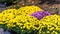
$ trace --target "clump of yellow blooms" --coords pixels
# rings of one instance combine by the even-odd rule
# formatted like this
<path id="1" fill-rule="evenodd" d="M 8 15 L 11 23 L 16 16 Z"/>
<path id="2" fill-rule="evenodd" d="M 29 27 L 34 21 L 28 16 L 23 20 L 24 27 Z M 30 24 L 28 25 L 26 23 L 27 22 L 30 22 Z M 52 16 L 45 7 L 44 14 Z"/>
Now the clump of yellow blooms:
<path id="1" fill-rule="evenodd" d="M 18 12 L 16 9 L 7 9 L 7 10 L 2 11 L 2 13 L 0 13 L 0 24 L 6 24 L 12 26 L 12 24 L 9 24 L 10 23 L 12 22 L 12 20 L 15 18 L 15 16 L 17 15 L 17 12 Z M 8 23 L 8 24 L 7 23 Z"/>
<path id="2" fill-rule="evenodd" d="M 20 30 L 21 32 L 23 30 L 24 31 L 23 29 L 25 29 L 26 28 L 28 30 L 33 30 L 38 29 L 36 30 L 40 29 L 36 26 L 40 26 L 38 25 L 39 23 L 38 24 L 39 20 L 36 19 L 38 18 L 34 18 L 34 17 L 24 13 L 23 15 L 23 13 L 19 13 L 19 11 L 15 9 L 8 9 L 1 12 L 3 13 L 0 13 L 0 24 L 3 24 L 1 25 L 6 24 L 5 27 L 6 25 L 8 30 L 8 28 L 19 27 L 21 29 L 22 29 L 22 30 Z"/>
<path id="3" fill-rule="evenodd" d="M 40 20 L 39 24 L 41 25 L 39 26 L 40 28 L 39 34 L 59 34 L 60 32 L 60 16 L 55 14 L 56 15 L 47 16 Z"/>
<path id="4" fill-rule="evenodd" d="M 37 6 L 24 6 L 26 7 L 22 7 L 17 10 L 21 12 L 19 13 L 22 13 L 25 14 L 23 13 L 27 14 L 31 14 L 37 11 L 42 11 L 42 9 Z"/>

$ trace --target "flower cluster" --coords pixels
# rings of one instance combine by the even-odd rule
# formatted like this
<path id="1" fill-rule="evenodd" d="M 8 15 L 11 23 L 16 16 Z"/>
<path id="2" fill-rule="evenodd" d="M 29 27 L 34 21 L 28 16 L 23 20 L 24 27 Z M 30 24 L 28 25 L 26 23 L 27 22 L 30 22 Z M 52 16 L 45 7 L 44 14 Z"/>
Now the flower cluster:
<path id="1" fill-rule="evenodd" d="M 39 34 L 59 34 L 60 32 L 60 16 L 58 15 L 50 15 L 52 16 L 47 16 L 45 17 L 41 20 L 40 20 L 39 24 L 41 25 L 39 26 L 40 28 Z"/>
<path id="2" fill-rule="evenodd" d="M 39 20 L 46 16 L 49 16 L 51 14 L 49 12 L 45 11 L 37 11 L 39 12 L 35 12 L 32 14 L 30 15 L 35 17 Z"/>
<path id="3" fill-rule="evenodd" d="M 35 18 L 34 17 L 27 14 L 21 14 L 21 13 L 20 14 L 18 10 L 15 9 L 9 9 L 2 11 L 2 13 L 0 13 L 0 25 L 4 25 L 4 26 L 7 26 L 5 28 L 7 28 L 8 30 L 13 30 L 16 31 L 18 33 L 23 30 L 24 31 L 24 29 L 27 29 L 27 30 L 36 30 L 37 29 L 38 30 L 39 28 L 37 27 L 38 26 L 38 23 L 36 23 L 40 21 Z M 17 26 L 19 29 L 17 29 Z M 17 30 L 16 29 L 17 29 Z M 26 32 L 25 32 L 26 33 Z M 21 34 L 21 33 L 20 34 Z"/>
<path id="4" fill-rule="evenodd" d="M 37 11 L 44 11 L 42 9 L 37 6 L 24 6 L 26 7 L 22 7 L 18 9 L 19 12 L 25 14 L 29 14 L 33 13 Z"/>
<path id="5" fill-rule="evenodd" d="M 17 12 L 17 10 L 15 9 L 6 9 L 8 10 L 4 10 L 1 14 L 0 12 L 0 23 L 2 20 L 3 24 L 5 21 L 9 21 L 9 20 L 14 18 Z"/>

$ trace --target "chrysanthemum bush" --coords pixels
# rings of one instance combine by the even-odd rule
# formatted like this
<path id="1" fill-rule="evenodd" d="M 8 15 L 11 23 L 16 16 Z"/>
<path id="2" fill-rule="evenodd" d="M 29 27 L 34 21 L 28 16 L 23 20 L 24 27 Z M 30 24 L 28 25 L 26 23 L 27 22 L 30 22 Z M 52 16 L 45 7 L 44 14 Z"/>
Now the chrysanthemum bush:
<path id="1" fill-rule="evenodd" d="M 44 17 L 42 20 L 41 19 L 39 23 L 40 25 L 39 24 L 40 28 L 39 34 L 60 34 L 60 16 L 55 14 L 55 15 L 48 16 Z"/>
<path id="2" fill-rule="evenodd" d="M 40 21 L 36 19 L 38 18 L 34 18 L 34 17 L 29 15 L 31 13 L 29 13 L 29 11 L 32 12 L 36 11 L 35 10 L 37 11 L 41 9 L 39 8 L 36 6 L 37 7 L 31 6 L 29 6 L 27 7 L 28 11 L 27 14 L 26 12 L 27 11 L 24 12 L 23 10 L 27 8 L 22 9 L 17 9 L 19 10 L 13 9 L 8 9 L 1 12 L 3 13 L 0 13 L 0 24 L 3 29 L 4 26 L 4 29 L 11 30 L 12 30 L 18 33 L 19 34 L 37 34 L 37 30 L 40 29 L 36 26 L 38 26 L 38 23 L 36 22 Z M 33 8 L 29 9 L 28 8 L 29 7 L 33 7 L 34 10 L 32 11 L 31 10 Z M 23 11 L 18 11 L 21 10 Z M 36 10 L 36 9 L 37 9 L 38 10 Z M 27 15 L 28 12 L 29 14 L 28 13 Z"/>
<path id="3" fill-rule="evenodd" d="M 9 10 L 5 10 L 1 13 L 0 14 L 0 25 L 3 25 L 3 24 L 6 25 L 5 28 L 7 26 L 7 22 L 9 24 L 8 22 L 12 19 L 14 19 L 16 14 L 17 14 L 17 10 L 15 9 L 7 9 Z M 12 24 L 11 23 L 11 25 L 12 25 Z M 4 26 L 2 26 L 2 27 L 3 27 Z"/>
<path id="4" fill-rule="evenodd" d="M 21 8 L 17 10 L 17 9 L 9 9 L 2 11 L 2 13 L 0 13 L 0 27 L 6 29 L 10 31 L 10 30 L 12 30 L 18 33 L 17 34 L 59 34 L 60 33 L 60 30 L 59 30 L 60 28 L 59 27 L 60 27 L 60 23 L 59 22 L 60 22 L 60 16 L 59 15 L 50 15 L 50 13 L 47 13 L 47 12 L 45 14 L 48 14 L 49 16 L 45 16 L 41 20 L 39 20 L 33 16 L 29 15 L 37 11 L 38 12 L 38 10 L 40 11 L 41 9 L 40 8 L 37 8 L 37 6 L 36 7 L 35 6 L 26 6 L 26 8 L 25 7 L 22 7 Z M 31 10 L 32 8 L 33 10 Z M 43 12 L 42 14 L 44 14 Z M 29 7 L 31 7 L 29 8 Z M 24 9 L 26 9 L 24 10 Z M 36 10 L 36 9 L 38 9 Z M 29 11 L 31 11 L 29 12 Z M 33 8 L 32 7 L 33 7 Z M 41 14 L 41 13 L 40 13 Z"/>

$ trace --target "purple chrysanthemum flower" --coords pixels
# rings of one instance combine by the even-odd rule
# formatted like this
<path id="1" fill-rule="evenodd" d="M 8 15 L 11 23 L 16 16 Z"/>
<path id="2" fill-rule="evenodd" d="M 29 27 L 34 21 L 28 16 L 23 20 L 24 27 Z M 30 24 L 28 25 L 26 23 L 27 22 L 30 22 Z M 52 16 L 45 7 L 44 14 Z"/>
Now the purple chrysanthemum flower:
<path id="1" fill-rule="evenodd" d="M 41 19 L 45 16 L 47 16 L 51 15 L 49 12 L 45 11 L 37 11 L 39 12 L 35 12 L 32 14 L 30 15 L 33 16 L 40 20 Z"/>

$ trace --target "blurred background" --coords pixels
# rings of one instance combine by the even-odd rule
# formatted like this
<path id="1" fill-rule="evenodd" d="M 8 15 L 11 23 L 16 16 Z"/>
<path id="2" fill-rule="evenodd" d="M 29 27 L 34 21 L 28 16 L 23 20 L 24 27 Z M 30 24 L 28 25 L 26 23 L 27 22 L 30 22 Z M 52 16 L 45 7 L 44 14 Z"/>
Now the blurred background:
<path id="1" fill-rule="evenodd" d="M 57 13 L 55 14 L 60 14 L 60 0 L 0 0 L 0 12 L 3 10 L 10 8 L 16 8 L 17 9 L 23 6 L 27 6 L 28 4 L 28 6 L 33 5 L 39 6 L 41 8 L 46 11 L 48 11 L 52 13 L 52 14 Z"/>

